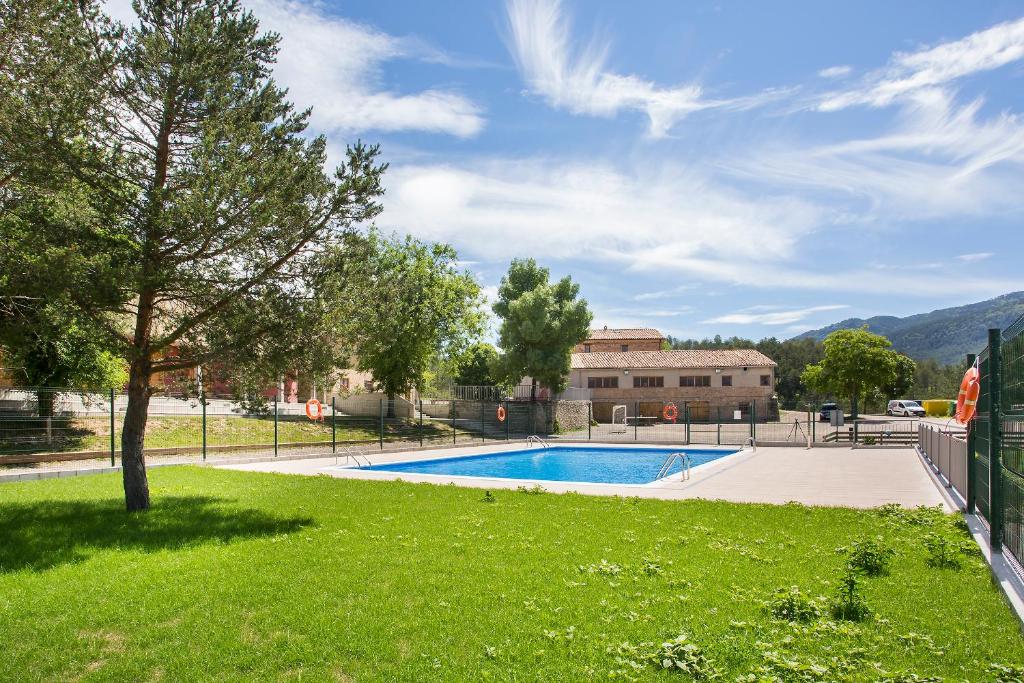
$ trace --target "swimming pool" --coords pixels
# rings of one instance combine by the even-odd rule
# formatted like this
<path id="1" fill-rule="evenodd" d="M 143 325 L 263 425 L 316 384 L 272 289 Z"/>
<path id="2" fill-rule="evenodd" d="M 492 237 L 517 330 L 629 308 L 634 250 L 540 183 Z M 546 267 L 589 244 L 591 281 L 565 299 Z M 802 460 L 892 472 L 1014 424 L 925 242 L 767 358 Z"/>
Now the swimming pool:
<path id="1" fill-rule="evenodd" d="M 537 448 L 438 459 L 381 464 L 361 468 L 367 470 L 493 478 L 639 485 L 654 482 L 667 456 L 675 452 L 685 451 L 690 455 L 693 468 L 736 452 L 728 449 L 598 447 L 594 446 L 552 446 L 547 448 Z M 677 463 L 669 473 L 680 472 L 681 465 Z"/>

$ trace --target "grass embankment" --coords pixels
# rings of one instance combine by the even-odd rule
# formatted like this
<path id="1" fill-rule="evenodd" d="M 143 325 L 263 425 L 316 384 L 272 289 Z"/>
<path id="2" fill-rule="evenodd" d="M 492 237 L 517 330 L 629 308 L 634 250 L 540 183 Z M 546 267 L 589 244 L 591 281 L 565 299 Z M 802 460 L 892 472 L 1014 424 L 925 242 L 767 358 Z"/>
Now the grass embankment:
<path id="1" fill-rule="evenodd" d="M 106 451 L 110 444 L 110 418 L 83 417 L 58 420 L 51 431 L 53 439 L 47 441 L 44 437 L 47 432 L 34 424 L 30 428 L 9 428 L 0 440 L 0 455 L 34 451 L 57 452 Z M 251 417 L 208 415 L 207 420 L 207 446 L 272 445 L 274 441 L 274 421 L 272 417 Z M 151 449 L 166 448 L 200 448 L 202 443 L 202 419 L 200 415 L 154 416 L 149 417 L 146 429 L 146 447 Z M 279 418 L 277 427 L 279 443 L 330 443 L 332 439 L 331 421 L 314 422 L 304 416 Z M 380 438 L 379 417 L 357 418 L 339 417 L 336 426 L 337 443 L 373 442 Z M 386 419 L 384 425 L 384 440 L 409 439 L 419 439 L 419 423 L 412 420 Z M 433 421 L 425 421 L 423 426 L 424 438 L 428 439 L 451 435 L 450 425 Z M 119 438 L 123 416 L 118 415 L 115 436 Z M 463 435 L 467 432 L 459 427 L 458 432 Z"/>
<path id="2" fill-rule="evenodd" d="M 0 492 L 0 679 L 168 680 L 300 678 L 315 680 L 584 680 L 589 679 L 690 680 L 662 664 L 689 666 L 697 680 L 717 672 L 730 681 L 961 680 L 998 680 L 993 664 L 1009 668 L 1024 664 L 1024 646 L 1017 623 L 996 592 L 980 555 L 956 550 L 968 537 L 951 519 L 932 512 L 905 513 L 691 501 L 675 502 L 500 491 L 490 500 L 479 490 L 442 486 L 281 476 L 180 467 L 152 471 L 154 508 L 147 514 L 123 514 L 117 475 L 6 484 Z M 856 582 L 870 613 L 861 621 L 844 620 L 831 610 L 850 555 L 835 549 L 869 537 L 881 545 L 861 545 L 862 566 L 888 559 L 888 570 Z M 959 568 L 932 566 L 941 555 L 959 561 Z M 684 634 L 686 643 L 661 645 Z"/>

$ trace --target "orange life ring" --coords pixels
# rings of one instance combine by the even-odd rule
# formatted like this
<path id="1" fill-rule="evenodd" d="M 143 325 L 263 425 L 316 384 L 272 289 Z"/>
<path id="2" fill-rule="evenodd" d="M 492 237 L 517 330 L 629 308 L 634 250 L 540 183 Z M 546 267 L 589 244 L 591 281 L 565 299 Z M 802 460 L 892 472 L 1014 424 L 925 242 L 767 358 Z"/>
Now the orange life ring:
<path id="1" fill-rule="evenodd" d="M 321 403 L 316 399 L 309 399 L 305 405 L 305 411 L 308 418 L 315 421 L 323 420 L 323 408 Z"/>
<path id="2" fill-rule="evenodd" d="M 962 424 L 969 422 L 975 416 L 977 400 L 980 394 L 980 376 L 977 367 L 972 367 L 967 370 L 962 381 L 957 401 L 955 415 L 958 422 Z"/>
<path id="3" fill-rule="evenodd" d="M 496 413 L 497 420 L 500 422 L 504 422 L 506 418 L 506 409 L 502 406 L 498 406 Z"/>
<path id="4" fill-rule="evenodd" d="M 670 403 L 665 405 L 663 411 L 663 417 L 667 420 L 674 422 L 677 420 L 679 413 L 678 409 L 674 403 Z"/>

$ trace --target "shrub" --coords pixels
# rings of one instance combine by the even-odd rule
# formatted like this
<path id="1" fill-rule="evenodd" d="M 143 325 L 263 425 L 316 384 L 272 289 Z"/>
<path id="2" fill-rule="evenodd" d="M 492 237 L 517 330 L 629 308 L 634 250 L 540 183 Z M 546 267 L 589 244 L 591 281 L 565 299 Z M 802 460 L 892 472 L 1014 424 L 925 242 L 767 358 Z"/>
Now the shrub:
<path id="1" fill-rule="evenodd" d="M 821 616 L 821 611 L 817 602 L 801 592 L 798 586 L 792 586 L 788 588 L 780 588 L 776 590 L 773 596 L 766 604 L 767 609 L 774 618 L 792 622 L 808 622 L 813 621 Z"/>
<path id="2" fill-rule="evenodd" d="M 488 503 L 494 503 L 498 500 L 488 489 L 482 499 L 481 497 L 481 502 Z"/>
<path id="3" fill-rule="evenodd" d="M 961 565 L 962 556 L 966 550 L 964 542 L 959 539 L 952 538 L 945 534 L 934 532 L 924 535 L 923 542 L 928 553 L 927 563 L 933 567 L 944 569 L 958 569 Z"/>
<path id="4" fill-rule="evenodd" d="M 849 621 L 862 621 L 870 615 L 870 611 L 863 596 L 860 585 L 860 581 L 857 570 L 849 566 L 839 585 L 836 600 L 832 603 L 831 610 L 832 616 L 837 619 Z"/>
<path id="5" fill-rule="evenodd" d="M 837 549 L 837 552 L 848 554 L 848 566 L 869 576 L 878 576 L 884 574 L 887 570 L 889 562 L 895 553 L 893 549 L 882 545 L 879 539 L 866 538 L 855 541 L 847 547 Z"/>

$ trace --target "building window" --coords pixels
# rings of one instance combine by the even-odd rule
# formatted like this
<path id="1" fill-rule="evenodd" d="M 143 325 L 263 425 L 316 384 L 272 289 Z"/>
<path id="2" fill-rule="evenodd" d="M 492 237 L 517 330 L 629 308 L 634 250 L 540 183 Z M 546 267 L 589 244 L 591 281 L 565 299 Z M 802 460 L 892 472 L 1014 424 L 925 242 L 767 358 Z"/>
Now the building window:
<path id="1" fill-rule="evenodd" d="M 584 344 L 584 353 L 590 353 L 591 351 L 591 345 L 589 344 Z"/>
<path id="2" fill-rule="evenodd" d="M 712 378 L 708 375 L 701 375 L 697 376 L 680 376 L 680 387 L 711 387 L 710 379 Z"/>
<path id="3" fill-rule="evenodd" d="M 348 377 L 342 377 L 340 380 L 340 388 L 345 391 L 348 391 L 350 387 L 350 381 Z"/>
<path id="4" fill-rule="evenodd" d="M 588 377 L 588 388 L 592 389 L 599 388 L 618 388 L 618 376 L 613 376 L 611 377 Z"/>
<path id="5" fill-rule="evenodd" d="M 628 344 L 621 344 L 620 347 L 620 351 L 623 352 L 628 352 L 629 348 Z"/>
<path id="6" fill-rule="evenodd" d="M 367 380 L 365 381 L 364 382 L 364 386 L 365 390 L 370 391 L 372 392 L 374 388 L 374 384 L 372 380 Z"/>
<path id="7" fill-rule="evenodd" d="M 760 385 L 766 387 L 771 386 L 771 374 L 760 375 Z"/>
<path id="8" fill-rule="evenodd" d="M 664 376 L 634 376 L 634 388 L 653 388 L 664 387 Z"/>
<path id="9" fill-rule="evenodd" d="M 732 375 L 723 375 L 721 379 L 723 387 L 732 387 Z"/>

